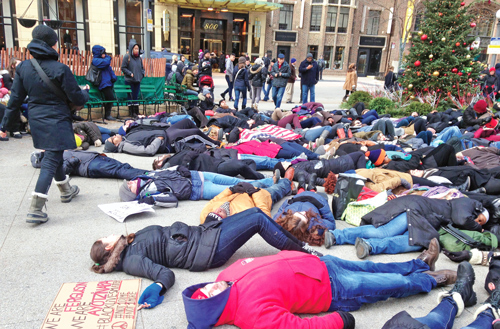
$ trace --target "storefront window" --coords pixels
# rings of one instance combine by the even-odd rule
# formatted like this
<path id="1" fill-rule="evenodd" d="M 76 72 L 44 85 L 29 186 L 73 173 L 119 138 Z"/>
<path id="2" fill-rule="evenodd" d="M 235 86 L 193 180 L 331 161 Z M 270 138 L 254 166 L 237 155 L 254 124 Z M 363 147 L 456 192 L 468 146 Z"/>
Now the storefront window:
<path id="1" fill-rule="evenodd" d="M 317 59 L 318 57 L 318 46 L 316 45 L 309 45 L 308 49 L 308 53 L 311 53 L 313 55 L 313 59 Z"/>
<path id="2" fill-rule="evenodd" d="M 379 30 L 379 26 L 381 11 L 374 10 L 370 10 L 369 13 L 368 17 L 367 32 L 365 32 L 369 35 L 378 35 Z"/>
<path id="3" fill-rule="evenodd" d="M 192 15 L 186 14 L 181 14 L 179 18 L 179 26 L 180 48 L 179 50 L 181 54 L 185 55 L 188 60 L 192 60 L 192 47 L 193 49 L 192 40 L 192 21 L 193 23 Z"/>
<path id="4" fill-rule="evenodd" d="M 336 47 L 335 54 L 333 62 L 333 69 L 341 70 L 343 69 L 344 53 L 345 47 L 341 46 L 343 47 Z"/>
<path id="5" fill-rule="evenodd" d="M 350 5 L 351 4 L 351 0 L 341 0 L 341 4 L 344 5 Z"/>
<path id="6" fill-rule="evenodd" d="M 80 50 L 89 50 L 90 46 L 86 42 L 87 36 L 85 30 L 86 10 L 85 6 L 86 2 L 82 0 L 49 0 L 43 2 L 43 16 L 49 19 L 62 21 L 62 25 L 59 31 L 59 43 L 61 48 Z"/>
<path id="7" fill-rule="evenodd" d="M 349 15 L 350 9 L 348 8 L 341 8 L 340 11 L 339 22 L 339 26 L 337 32 L 340 33 L 347 33 L 347 29 L 349 20 Z"/>
<path id="8" fill-rule="evenodd" d="M 118 40 L 115 40 L 118 47 L 115 51 L 120 54 L 125 54 L 128 50 L 128 45 L 133 38 L 142 48 L 143 44 L 143 36 L 142 11 L 143 13 L 142 2 L 139 1 L 117 0 L 118 18 Z"/>
<path id="9" fill-rule="evenodd" d="M 322 6 L 312 6 L 311 11 L 311 16 L 310 31 L 320 31 L 321 26 Z"/>
<path id="10" fill-rule="evenodd" d="M 279 25 L 279 29 L 282 30 L 290 30 L 292 29 L 293 11 L 293 5 L 289 4 L 283 4 L 283 6 L 280 10 Z"/>
<path id="11" fill-rule="evenodd" d="M 329 0 L 328 3 L 331 4 L 338 4 L 339 1 L 337 0 Z"/>
<path id="12" fill-rule="evenodd" d="M 328 8 L 327 17 L 326 28 L 326 32 L 335 32 L 335 30 L 337 15 L 338 8 L 333 6 L 329 6 Z"/>
<path id="13" fill-rule="evenodd" d="M 325 68 L 329 69 L 330 67 L 331 69 L 331 61 L 332 51 L 333 47 L 331 46 L 325 46 L 324 49 L 323 57 L 325 61 Z"/>

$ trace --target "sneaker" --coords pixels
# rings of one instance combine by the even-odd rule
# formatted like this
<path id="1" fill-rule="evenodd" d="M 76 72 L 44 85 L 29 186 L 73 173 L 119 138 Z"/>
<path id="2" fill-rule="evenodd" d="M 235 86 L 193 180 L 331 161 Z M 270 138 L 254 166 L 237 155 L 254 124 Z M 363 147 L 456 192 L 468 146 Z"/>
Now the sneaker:
<path id="1" fill-rule="evenodd" d="M 334 235 L 330 230 L 326 230 L 325 233 L 325 240 L 324 245 L 326 249 L 328 249 L 332 247 L 332 246 L 336 244 L 336 240 Z"/>
<path id="2" fill-rule="evenodd" d="M 273 179 L 273 183 L 276 184 L 279 182 L 281 174 L 279 169 L 276 169 L 274 172 Z"/>
<path id="3" fill-rule="evenodd" d="M 306 252 L 310 254 L 318 257 L 322 257 L 323 255 L 323 254 L 319 252 L 312 248 L 309 244 L 305 243 L 302 247 L 302 249 Z"/>
<path id="4" fill-rule="evenodd" d="M 319 159 L 328 160 L 332 158 L 332 153 L 331 155 L 330 151 L 329 151 L 324 154 L 319 156 Z"/>
<path id="5" fill-rule="evenodd" d="M 12 132 L 11 131 L 10 136 L 17 139 L 21 139 L 22 137 L 21 133 L 17 131 L 18 132 Z"/>
<path id="6" fill-rule="evenodd" d="M 459 293 L 465 306 L 474 306 L 477 302 L 477 298 L 476 294 L 473 290 L 475 279 L 475 275 L 474 270 L 472 266 L 469 262 L 465 261 L 459 264 L 457 272 L 457 278 L 456 282 L 454 286 L 447 294 Z"/>

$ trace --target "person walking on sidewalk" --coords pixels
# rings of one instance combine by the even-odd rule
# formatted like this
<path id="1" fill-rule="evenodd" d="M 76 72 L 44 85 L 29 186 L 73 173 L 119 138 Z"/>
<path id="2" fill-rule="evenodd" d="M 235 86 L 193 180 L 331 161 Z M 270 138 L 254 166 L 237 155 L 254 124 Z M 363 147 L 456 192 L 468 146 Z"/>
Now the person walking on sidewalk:
<path id="1" fill-rule="evenodd" d="M 233 53 L 226 59 L 225 66 L 225 78 L 228 85 L 228 87 L 222 94 L 221 92 L 221 96 L 225 101 L 225 95 L 229 93 L 229 101 L 234 101 L 233 96 L 232 98 L 233 86 L 233 80 L 234 66 L 235 54 Z"/>
<path id="2" fill-rule="evenodd" d="M 129 53 L 124 56 L 121 66 L 121 70 L 125 77 L 125 84 L 131 86 L 131 92 L 128 96 L 128 99 L 134 101 L 138 100 L 140 89 L 140 85 L 145 73 L 141 57 L 140 56 L 141 47 L 137 43 L 131 42 L 129 49 Z M 129 103 L 130 114 L 133 116 L 137 116 L 139 113 L 139 105 L 136 103 Z"/>
<path id="3" fill-rule="evenodd" d="M 326 68 L 326 64 L 325 60 L 324 60 L 322 55 L 321 54 L 319 61 L 318 59 L 319 75 L 319 80 L 323 80 L 322 76 L 323 74 L 324 69 Z"/>
<path id="4" fill-rule="evenodd" d="M 344 102 L 348 99 L 349 94 L 356 90 L 357 86 L 357 78 L 358 80 L 356 69 L 356 65 L 352 62 L 349 66 L 346 78 L 346 81 L 343 87 L 343 89 L 347 91 L 346 92 L 344 97 L 342 101 Z"/>
<path id="5" fill-rule="evenodd" d="M 294 85 L 297 78 L 296 74 L 296 70 L 295 66 L 296 60 L 295 58 L 292 58 L 290 64 L 291 72 L 291 76 L 289 77 L 285 91 L 284 100 L 287 103 L 292 103 L 293 96 L 294 90 Z"/>
<path id="6" fill-rule="evenodd" d="M 24 100 L 28 95 L 29 120 L 34 148 L 45 150 L 45 156 L 42 162 L 39 176 L 32 197 L 31 205 L 26 219 L 27 223 L 44 223 L 48 221 L 48 215 L 42 211 L 48 197 L 48 192 L 53 179 L 54 179 L 61 193 L 61 202 L 66 203 L 71 201 L 79 192 L 79 187 L 69 185 L 69 177 L 65 174 L 63 166 L 63 156 L 64 150 L 75 149 L 76 145 L 72 125 L 72 112 L 68 105 L 68 101 L 77 106 L 83 106 L 88 100 L 88 84 L 83 91 L 79 86 L 70 68 L 58 61 L 57 43 L 58 37 L 55 31 L 46 25 L 39 25 L 31 31 L 33 39 L 27 47 L 36 62 L 25 61 L 17 66 L 11 97 L 1 125 L 0 137 L 5 138 L 8 129 L 14 120 L 19 118 L 19 110 Z M 53 87 L 48 86 L 36 69 L 37 64 L 53 83 Z M 61 99 L 55 91 L 56 88 L 66 95 L 66 99 Z"/>
<path id="7" fill-rule="evenodd" d="M 285 57 L 282 53 L 278 55 L 278 62 L 274 64 L 271 73 L 273 77 L 273 100 L 276 108 L 280 108 L 282 100 L 288 79 L 291 75 L 291 70 L 289 65 L 285 61 Z"/>
<path id="8" fill-rule="evenodd" d="M 306 59 L 301 63 L 299 67 L 299 71 L 301 75 L 302 95 L 302 104 L 308 103 L 308 94 L 310 94 L 310 102 L 315 102 L 315 86 L 319 80 L 319 70 L 318 63 L 313 59 L 313 55 L 310 53 L 308 53 Z"/>

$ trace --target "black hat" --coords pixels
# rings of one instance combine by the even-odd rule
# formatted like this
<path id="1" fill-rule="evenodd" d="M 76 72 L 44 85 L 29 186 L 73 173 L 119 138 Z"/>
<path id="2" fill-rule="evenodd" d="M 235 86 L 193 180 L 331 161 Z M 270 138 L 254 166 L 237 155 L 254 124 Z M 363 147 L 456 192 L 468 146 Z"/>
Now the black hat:
<path id="1" fill-rule="evenodd" d="M 280 172 L 280 176 L 283 178 L 285 174 L 286 171 L 282 163 L 283 162 L 279 162 L 274 166 L 273 171 L 274 171 L 278 169 Z"/>
<path id="2" fill-rule="evenodd" d="M 118 147 L 117 147 L 110 141 L 106 140 L 104 150 L 104 152 L 109 153 L 116 153 L 118 151 Z"/>
<path id="3" fill-rule="evenodd" d="M 51 28 L 45 25 L 39 25 L 33 29 L 32 34 L 33 39 L 36 39 L 42 41 L 46 43 L 51 47 L 55 45 L 58 41 L 58 37 L 55 31 Z"/>

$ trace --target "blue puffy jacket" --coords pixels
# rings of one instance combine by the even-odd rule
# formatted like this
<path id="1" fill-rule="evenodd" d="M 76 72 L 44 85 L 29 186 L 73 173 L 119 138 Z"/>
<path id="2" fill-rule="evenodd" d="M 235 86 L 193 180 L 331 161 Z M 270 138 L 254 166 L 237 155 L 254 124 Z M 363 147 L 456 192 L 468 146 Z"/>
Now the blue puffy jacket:
<path id="1" fill-rule="evenodd" d="M 327 200 L 320 195 L 314 192 L 305 191 L 294 197 L 284 202 L 273 218 L 275 221 L 283 214 L 290 210 L 295 213 L 296 212 L 306 211 L 311 210 L 321 216 L 323 220 L 322 223 L 318 223 L 311 221 L 309 225 L 309 228 L 317 224 L 321 224 L 330 230 L 334 230 L 336 228 L 335 219 L 332 213 Z"/>
<path id="2" fill-rule="evenodd" d="M 101 90 L 107 87 L 112 87 L 116 80 L 116 76 L 110 65 L 111 61 L 111 57 L 107 55 L 102 59 L 102 56 L 106 51 L 104 47 L 96 45 L 92 49 L 93 57 L 92 64 L 101 70 L 101 82 L 98 89 Z"/>

